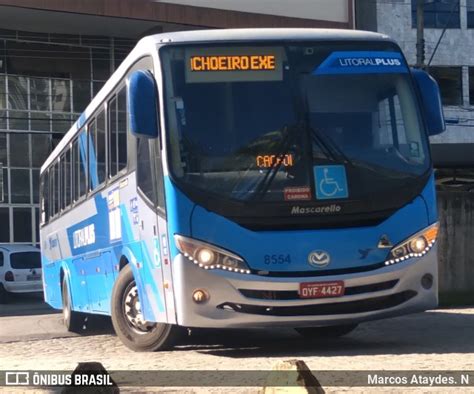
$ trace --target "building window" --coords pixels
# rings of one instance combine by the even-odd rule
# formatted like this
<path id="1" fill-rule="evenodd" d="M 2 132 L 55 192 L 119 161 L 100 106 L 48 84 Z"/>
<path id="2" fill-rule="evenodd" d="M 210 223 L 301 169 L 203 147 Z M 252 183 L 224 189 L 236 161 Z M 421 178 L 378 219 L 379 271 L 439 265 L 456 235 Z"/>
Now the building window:
<path id="1" fill-rule="evenodd" d="M 473 105 L 474 105 L 474 67 L 469 67 L 469 92 L 470 104 Z"/>
<path id="2" fill-rule="evenodd" d="M 14 134 L 10 134 L 10 166 L 15 167 L 30 167 L 29 152 L 29 141 L 28 134 L 24 133 L 18 133 Z"/>
<path id="3" fill-rule="evenodd" d="M 462 92 L 462 67 L 430 67 L 429 72 L 437 81 L 440 89 L 442 101 L 443 105 L 462 105 L 463 101 Z"/>
<path id="4" fill-rule="evenodd" d="M 459 0 L 432 0 L 430 3 L 425 0 L 424 9 L 424 20 L 425 28 L 460 28 L 460 7 Z M 416 28 L 417 22 L 416 13 L 418 0 L 411 0 L 412 10 L 412 27 Z"/>
<path id="5" fill-rule="evenodd" d="M 467 0 L 466 6 L 467 8 L 467 27 L 470 28 L 474 28 L 474 0 Z"/>
<path id="6" fill-rule="evenodd" d="M 30 181 L 30 169 L 11 169 L 11 202 L 14 203 L 27 204 L 31 203 L 30 199 L 31 194 Z"/>
<path id="7" fill-rule="evenodd" d="M 9 218 L 10 216 L 9 212 L 9 208 L 0 208 L 0 221 L 2 224 L 0 227 L 0 242 L 4 243 L 6 242 L 10 242 L 10 222 Z"/>
<path id="8" fill-rule="evenodd" d="M 105 82 L 113 71 L 133 47 L 136 41 L 103 37 L 9 31 L 0 28 L 0 205 L 0 242 L 38 242 L 39 208 L 39 169 L 47 157 Z M 44 202 L 44 221 L 69 206 L 86 193 L 87 183 L 86 167 L 89 142 L 85 137 L 75 141 L 74 148 L 65 152 L 60 163 L 52 166 L 42 186 L 45 194 L 50 196 Z M 106 180 L 106 114 L 102 113 L 97 119 L 94 145 L 97 162 L 97 176 L 99 184 Z M 116 173 L 123 167 L 124 137 L 121 133 L 124 129 L 121 108 L 125 102 L 117 97 L 116 110 L 115 155 Z"/>
<path id="9" fill-rule="evenodd" d="M 85 109 L 91 100 L 91 85 L 90 81 L 86 80 L 74 80 L 73 83 L 73 106 L 74 111 L 79 113 L 85 110 Z"/>
<path id="10" fill-rule="evenodd" d="M 14 242 L 32 242 L 32 212 L 31 208 L 13 208 L 13 223 L 14 230 L 13 234 Z"/>
<path id="11" fill-rule="evenodd" d="M 0 136 L 0 167 L 6 167 L 7 165 L 7 138 L 6 134 L 1 133 Z"/>

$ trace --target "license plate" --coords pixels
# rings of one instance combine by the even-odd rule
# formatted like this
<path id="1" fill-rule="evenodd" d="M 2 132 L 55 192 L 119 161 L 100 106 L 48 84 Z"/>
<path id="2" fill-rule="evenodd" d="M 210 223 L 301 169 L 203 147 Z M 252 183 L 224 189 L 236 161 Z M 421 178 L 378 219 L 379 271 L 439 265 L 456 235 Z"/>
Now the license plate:
<path id="1" fill-rule="evenodd" d="M 331 282 L 316 282 L 300 283 L 299 296 L 301 298 L 322 298 L 339 297 L 344 295 L 344 281 L 333 281 Z"/>
<path id="2" fill-rule="evenodd" d="M 27 277 L 27 281 L 37 281 L 42 279 L 41 274 L 36 274 L 34 275 L 28 275 Z"/>

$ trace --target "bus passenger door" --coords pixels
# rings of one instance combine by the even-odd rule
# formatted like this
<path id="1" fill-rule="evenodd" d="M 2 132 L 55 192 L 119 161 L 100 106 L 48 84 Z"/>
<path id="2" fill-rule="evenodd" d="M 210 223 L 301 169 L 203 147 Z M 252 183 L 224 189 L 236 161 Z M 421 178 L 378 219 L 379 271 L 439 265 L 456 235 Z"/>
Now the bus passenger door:
<path id="1" fill-rule="evenodd" d="M 140 239 L 144 265 L 148 265 L 144 285 L 148 303 L 155 321 L 172 323 L 176 322 L 174 307 L 172 284 L 170 273 L 166 228 L 166 222 L 164 212 L 163 177 L 161 169 L 160 152 L 157 148 L 158 140 L 136 137 L 137 146 L 137 167 L 136 176 L 138 201 L 137 202 Z"/>

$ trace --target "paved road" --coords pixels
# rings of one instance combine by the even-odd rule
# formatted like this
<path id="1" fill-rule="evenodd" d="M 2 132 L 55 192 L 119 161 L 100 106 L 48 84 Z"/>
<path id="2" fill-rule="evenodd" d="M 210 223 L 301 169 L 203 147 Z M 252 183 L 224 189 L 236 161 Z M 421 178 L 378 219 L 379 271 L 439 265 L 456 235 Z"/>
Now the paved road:
<path id="1" fill-rule="evenodd" d="M 302 359 L 313 371 L 334 370 L 474 370 L 474 308 L 439 310 L 376 322 L 366 323 L 345 338 L 333 341 L 309 343 L 290 330 L 234 330 L 224 331 L 202 330 L 187 338 L 173 351 L 157 353 L 134 353 L 125 348 L 114 335 L 108 319 L 93 319 L 82 336 L 73 337 L 62 328 L 60 314 L 48 314 L 30 316 L 0 317 L 0 364 L 10 369 L 36 369 L 40 366 L 61 370 L 73 370 L 78 362 L 97 361 L 112 370 L 161 370 L 184 369 L 234 370 L 271 369 L 279 360 Z M 466 388 L 450 388 L 449 392 L 474 392 L 474 386 L 470 391 Z M 423 389 L 422 392 L 446 392 L 446 388 L 433 390 Z"/>

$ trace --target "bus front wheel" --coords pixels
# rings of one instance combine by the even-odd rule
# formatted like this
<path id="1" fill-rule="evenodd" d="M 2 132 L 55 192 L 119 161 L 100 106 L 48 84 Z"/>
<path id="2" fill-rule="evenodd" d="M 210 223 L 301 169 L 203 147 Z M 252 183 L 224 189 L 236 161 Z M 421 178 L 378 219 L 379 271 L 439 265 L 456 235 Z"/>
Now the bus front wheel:
<path id="1" fill-rule="evenodd" d="M 66 328 L 69 332 L 73 332 L 78 333 L 83 329 L 84 321 L 84 316 L 82 313 L 78 312 L 72 310 L 72 305 L 70 292 L 68 282 L 65 276 L 62 283 L 62 292 L 63 318 L 64 324 Z"/>
<path id="2" fill-rule="evenodd" d="M 144 320 L 138 295 L 138 292 L 132 270 L 130 265 L 126 265 L 121 271 L 112 291 L 111 313 L 113 326 L 116 333 L 124 345 L 135 351 L 150 351 L 165 350 L 173 346 L 177 339 L 179 327 L 173 325 L 162 323 L 153 323 Z"/>
<path id="3" fill-rule="evenodd" d="M 356 324 L 349 324 L 347 325 L 328 326 L 320 327 L 313 327 L 295 328 L 296 331 L 301 335 L 306 338 L 316 339 L 333 338 L 337 338 L 348 334 L 354 330 L 358 325 Z"/>

